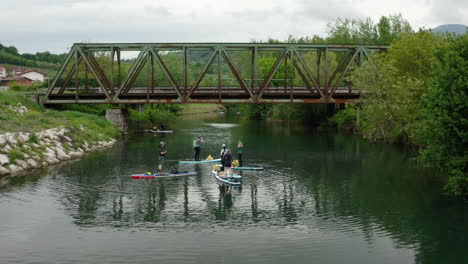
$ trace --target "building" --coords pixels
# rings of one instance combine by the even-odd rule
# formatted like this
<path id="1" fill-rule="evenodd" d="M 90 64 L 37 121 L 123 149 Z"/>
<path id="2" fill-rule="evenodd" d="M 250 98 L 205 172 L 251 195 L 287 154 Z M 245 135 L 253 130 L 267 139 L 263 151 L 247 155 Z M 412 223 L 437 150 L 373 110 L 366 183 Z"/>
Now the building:
<path id="1" fill-rule="evenodd" d="M 0 67 L 0 79 L 8 77 L 7 76 L 7 72 L 5 67 Z"/>
<path id="2" fill-rule="evenodd" d="M 22 71 L 17 73 L 17 76 L 19 76 L 27 78 L 34 81 L 38 81 L 42 82 L 45 81 L 46 77 L 47 76 L 43 73 L 37 70 L 29 70 L 25 71 Z"/>
<path id="3" fill-rule="evenodd" d="M 3 86 L 8 87 L 13 83 L 17 84 L 18 85 L 28 86 L 28 87 L 33 85 L 34 80 L 32 80 L 26 77 L 20 76 L 17 76 L 13 77 L 8 77 L 0 80 L 0 86 Z"/>

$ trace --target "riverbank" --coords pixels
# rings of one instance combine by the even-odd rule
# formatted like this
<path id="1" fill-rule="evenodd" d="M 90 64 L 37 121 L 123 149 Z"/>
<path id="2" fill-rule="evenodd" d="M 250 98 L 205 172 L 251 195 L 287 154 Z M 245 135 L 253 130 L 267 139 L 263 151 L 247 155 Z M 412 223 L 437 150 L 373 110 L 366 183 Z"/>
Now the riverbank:
<path id="1" fill-rule="evenodd" d="M 34 103 L 20 93 L 12 91 L 0 92 L 0 177 L 24 175 L 34 170 L 84 156 L 86 153 L 96 151 L 110 146 L 115 143 L 119 132 L 114 126 L 103 117 L 74 111 L 65 111 L 47 110 L 43 107 Z"/>

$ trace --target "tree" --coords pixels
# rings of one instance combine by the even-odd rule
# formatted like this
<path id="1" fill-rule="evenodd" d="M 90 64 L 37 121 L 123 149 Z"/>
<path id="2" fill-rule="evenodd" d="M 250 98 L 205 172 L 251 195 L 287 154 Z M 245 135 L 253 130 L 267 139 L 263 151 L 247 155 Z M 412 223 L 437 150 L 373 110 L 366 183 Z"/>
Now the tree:
<path id="1" fill-rule="evenodd" d="M 402 34 L 401 39 L 394 43 L 387 53 L 371 57 L 371 59 L 353 73 L 351 79 L 355 87 L 365 92 L 362 96 L 363 107 L 362 116 L 362 133 L 365 138 L 372 141 L 382 140 L 391 143 L 397 142 L 408 144 L 418 143 L 417 130 L 421 122 L 425 122 L 421 112 L 421 95 L 427 90 L 429 77 L 431 72 L 431 65 L 435 62 L 434 51 L 439 44 L 441 39 L 428 32 Z"/>
<path id="2" fill-rule="evenodd" d="M 447 173 L 452 176 L 449 180 L 446 188 L 449 193 L 457 195 L 468 195 L 468 120 L 468 34 L 466 34 L 458 38 L 449 38 L 448 44 L 438 48 L 434 55 L 437 61 L 434 67 L 433 76 L 427 93 L 423 98 L 423 104 L 427 117 L 427 122 L 422 135 L 428 147 L 422 151 L 421 160 Z"/>

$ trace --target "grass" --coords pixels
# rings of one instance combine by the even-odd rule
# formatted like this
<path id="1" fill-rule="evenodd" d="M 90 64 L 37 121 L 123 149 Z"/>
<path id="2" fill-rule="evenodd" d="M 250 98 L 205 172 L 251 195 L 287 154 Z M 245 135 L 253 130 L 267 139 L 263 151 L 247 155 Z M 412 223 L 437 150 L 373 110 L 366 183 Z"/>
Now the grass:
<path id="1" fill-rule="evenodd" d="M 110 137 L 114 138 L 118 136 L 119 132 L 115 127 L 102 116 L 74 111 L 68 111 L 48 110 L 32 101 L 19 92 L 7 90 L 8 91 L 0 91 L 0 133 L 13 132 L 24 132 L 35 133 L 46 129 L 64 126 L 70 130 L 70 136 L 81 143 L 85 140 L 89 142 L 108 139 Z M 19 104 L 26 106 L 30 110 L 22 115 L 17 114 L 7 106 L 16 106 Z M 30 143 L 37 143 L 37 138 L 35 134 L 31 134 Z M 86 128 L 83 131 L 81 125 Z"/>

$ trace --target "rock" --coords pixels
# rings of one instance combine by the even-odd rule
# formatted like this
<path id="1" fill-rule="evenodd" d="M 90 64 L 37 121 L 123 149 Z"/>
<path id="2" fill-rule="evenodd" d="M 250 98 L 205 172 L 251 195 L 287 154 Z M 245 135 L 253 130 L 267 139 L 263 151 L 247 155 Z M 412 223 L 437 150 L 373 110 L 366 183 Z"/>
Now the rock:
<path id="1" fill-rule="evenodd" d="M 37 168 L 41 166 L 33 159 L 29 159 L 25 161 L 29 164 L 30 167 Z"/>
<path id="2" fill-rule="evenodd" d="M 83 152 L 73 151 L 75 152 L 70 152 L 69 154 L 71 158 L 78 158 L 84 156 L 84 153 Z"/>
<path id="3" fill-rule="evenodd" d="M 24 152 L 24 157 L 28 159 L 29 157 L 30 159 L 30 155 L 25 153 Z"/>
<path id="4" fill-rule="evenodd" d="M 12 175 L 18 174 L 24 171 L 24 169 L 20 167 L 13 164 L 10 164 L 8 167 L 11 174 L 14 174 Z"/>
<path id="5" fill-rule="evenodd" d="M 29 165 L 26 161 L 18 159 L 16 159 L 16 164 L 25 170 L 29 169 Z"/>
<path id="6" fill-rule="evenodd" d="M 4 167 L 0 165 L 0 175 L 5 175 L 10 173 L 10 171 Z"/>
<path id="7" fill-rule="evenodd" d="M 4 134 L 8 137 L 6 138 L 8 142 L 8 143 L 12 145 L 16 145 L 17 144 L 17 140 L 14 138 L 13 134 L 9 133 L 6 133 L 8 134 Z"/>
<path id="8" fill-rule="evenodd" d="M 25 142 L 29 140 L 29 133 L 19 133 L 17 138 L 18 140 L 19 141 L 24 143 Z"/>
<path id="9" fill-rule="evenodd" d="M 54 152 L 51 148 L 47 147 L 46 148 L 44 154 L 46 157 L 55 158 L 56 156 L 55 150 Z"/>
<path id="10" fill-rule="evenodd" d="M 46 159 L 45 157 L 45 162 L 47 162 L 49 164 L 56 164 L 60 162 L 57 158 L 53 157 L 47 157 Z"/>
<path id="11" fill-rule="evenodd" d="M 67 136 L 63 136 L 63 139 L 68 142 L 72 142 L 72 139 Z"/>
<path id="12" fill-rule="evenodd" d="M 33 143 L 32 146 L 36 148 L 39 148 L 41 146 L 35 143 Z"/>
<path id="13" fill-rule="evenodd" d="M 5 144 L 6 146 L 7 141 L 6 137 L 4 135 L 0 135 L 0 147 L 4 146 Z"/>
<path id="14" fill-rule="evenodd" d="M 9 157 L 3 154 L 0 154 L 0 165 L 2 165 L 10 163 Z"/>
<path id="15" fill-rule="evenodd" d="M 44 167 L 48 166 L 48 163 L 45 161 L 43 161 L 41 165 Z"/>
<path id="16" fill-rule="evenodd" d="M 7 152 L 10 152 L 11 150 L 11 148 L 8 144 L 4 146 L 3 150 Z"/>

